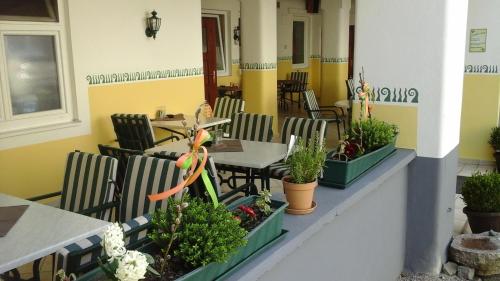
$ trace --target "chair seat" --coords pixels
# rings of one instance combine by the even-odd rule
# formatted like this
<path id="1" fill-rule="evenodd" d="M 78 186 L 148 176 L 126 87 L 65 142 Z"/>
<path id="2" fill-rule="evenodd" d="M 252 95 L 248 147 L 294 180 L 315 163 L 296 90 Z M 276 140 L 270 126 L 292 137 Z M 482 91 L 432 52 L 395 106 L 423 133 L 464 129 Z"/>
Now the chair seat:
<path id="1" fill-rule="evenodd" d="M 349 101 L 350 100 L 340 100 L 334 103 L 334 105 L 338 107 L 345 108 L 343 109 L 348 109 L 350 108 Z"/>
<path id="2" fill-rule="evenodd" d="M 289 166 L 284 162 L 278 162 L 271 165 L 270 164 L 269 170 L 269 174 L 271 178 L 277 179 L 281 179 L 285 176 L 291 175 L 290 174 Z"/>
<path id="3" fill-rule="evenodd" d="M 58 270 L 63 268 L 67 273 L 76 272 L 74 268 L 89 269 L 96 266 L 99 257 L 105 256 L 104 250 L 101 245 L 102 237 L 103 233 L 91 236 L 69 245 L 60 250 L 56 254 L 56 266 Z M 146 241 L 151 219 L 151 215 L 145 215 L 133 219 L 127 222 L 122 224 L 125 234 L 124 236 L 127 249 L 134 249 L 141 245 Z"/>

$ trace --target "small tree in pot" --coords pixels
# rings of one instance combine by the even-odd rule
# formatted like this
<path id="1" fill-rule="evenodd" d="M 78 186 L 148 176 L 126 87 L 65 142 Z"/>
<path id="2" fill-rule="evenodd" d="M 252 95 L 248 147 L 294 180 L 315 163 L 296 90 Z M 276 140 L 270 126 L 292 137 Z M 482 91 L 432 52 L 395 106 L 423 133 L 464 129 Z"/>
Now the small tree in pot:
<path id="1" fill-rule="evenodd" d="M 466 179 L 462 188 L 462 194 L 466 206 L 463 211 L 467 216 L 473 233 L 479 233 L 491 230 L 500 231 L 500 174 L 493 172 L 483 174 L 477 173 L 473 174 L 470 178 Z"/>
<path id="2" fill-rule="evenodd" d="M 290 174 L 282 179 L 284 190 L 289 206 L 286 211 L 293 214 L 305 214 L 310 213 L 314 210 L 313 201 L 314 191 L 317 185 L 317 176 L 321 173 L 326 157 L 326 153 L 324 140 L 320 140 L 317 134 L 306 143 L 302 138 L 298 138 L 293 154 L 286 161 L 289 166 Z"/>
<path id="3" fill-rule="evenodd" d="M 498 171 L 500 172 L 500 127 L 493 127 L 491 131 L 489 140 L 489 144 L 491 145 L 495 152 L 494 151 L 494 156 L 496 160 L 497 170 Z"/>

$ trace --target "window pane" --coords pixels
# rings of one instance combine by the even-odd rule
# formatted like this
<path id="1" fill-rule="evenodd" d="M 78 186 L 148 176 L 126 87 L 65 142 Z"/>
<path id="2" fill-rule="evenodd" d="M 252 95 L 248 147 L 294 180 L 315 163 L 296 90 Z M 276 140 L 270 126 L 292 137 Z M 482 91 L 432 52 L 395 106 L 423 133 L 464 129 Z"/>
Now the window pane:
<path id="1" fill-rule="evenodd" d="M 302 21 L 294 21 L 293 24 L 293 50 L 292 63 L 295 64 L 301 64 L 305 63 L 304 59 L 305 55 L 305 32 L 304 34 L 305 28 L 305 23 Z"/>
<path id="2" fill-rule="evenodd" d="M 54 36 L 44 35 L 6 35 L 5 39 L 7 63 L 7 70 L 12 106 L 12 111 L 14 115 L 58 109 L 62 108 L 61 107 L 57 66 L 55 51 Z"/>
<path id="3" fill-rule="evenodd" d="M 41 21 L 58 21 L 57 10 L 57 0 L 0 0 L 0 20 L 18 20 Z"/>

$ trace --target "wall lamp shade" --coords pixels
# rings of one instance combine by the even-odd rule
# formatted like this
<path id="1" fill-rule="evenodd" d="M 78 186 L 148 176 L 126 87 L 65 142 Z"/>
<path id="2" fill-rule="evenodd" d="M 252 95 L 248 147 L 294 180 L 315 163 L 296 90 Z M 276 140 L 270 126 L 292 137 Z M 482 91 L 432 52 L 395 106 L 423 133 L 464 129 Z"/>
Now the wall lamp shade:
<path id="1" fill-rule="evenodd" d="M 233 31 L 233 39 L 235 42 L 235 43 L 239 44 L 240 42 L 240 26 L 236 26 Z"/>
<path id="2" fill-rule="evenodd" d="M 153 10 L 152 13 L 151 11 L 152 16 L 147 18 L 146 21 L 147 28 L 146 28 L 145 32 L 147 37 L 153 37 L 154 40 L 156 38 L 156 34 L 159 30 L 161 25 L 161 18 L 157 17 L 157 12 Z"/>

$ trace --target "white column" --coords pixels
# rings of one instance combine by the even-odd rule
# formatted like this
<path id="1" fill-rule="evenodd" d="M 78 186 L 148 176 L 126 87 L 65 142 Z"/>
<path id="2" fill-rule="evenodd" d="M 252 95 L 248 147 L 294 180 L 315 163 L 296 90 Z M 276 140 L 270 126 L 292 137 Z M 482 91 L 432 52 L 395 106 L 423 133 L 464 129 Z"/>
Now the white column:
<path id="1" fill-rule="evenodd" d="M 409 176 L 406 269 L 410 271 L 438 273 L 442 264 L 446 259 L 446 250 L 452 234 L 454 205 L 462 96 L 467 10 L 468 0 L 418 0 L 358 0 L 356 6 L 355 79 L 363 66 L 366 80 L 375 88 L 379 99 L 374 108 L 375 114 L 379 105 L 386 119 L 394 112 L 399 116 L 391 116 L 396 120 L 406 120 L 410 118 L 416 118 L 415 138 L 417 157 L 411 165 Z M 410 108 L 416 109 L 417 116 L 401 114 L 412 112 Z"/>

